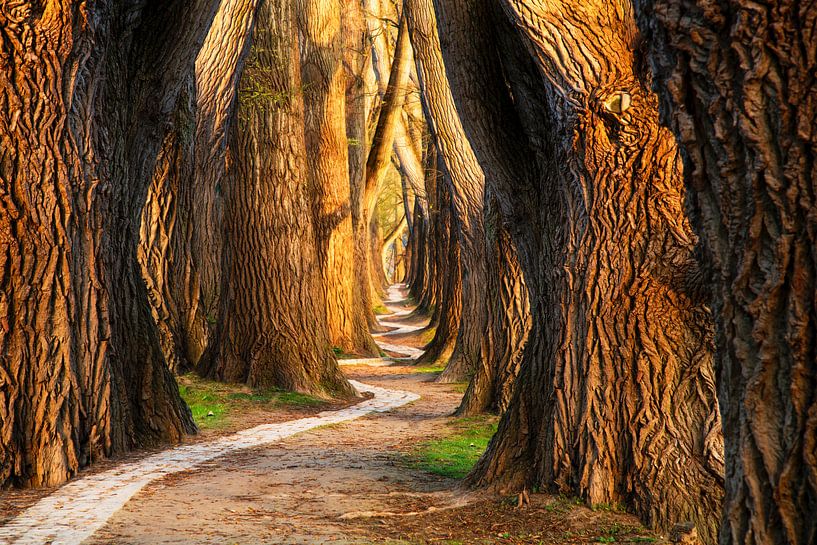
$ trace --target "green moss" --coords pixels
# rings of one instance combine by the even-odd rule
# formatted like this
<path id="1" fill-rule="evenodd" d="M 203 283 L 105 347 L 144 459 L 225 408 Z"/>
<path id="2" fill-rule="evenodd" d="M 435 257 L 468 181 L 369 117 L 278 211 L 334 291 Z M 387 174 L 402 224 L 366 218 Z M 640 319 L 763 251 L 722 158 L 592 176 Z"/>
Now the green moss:
<path id="1" fill-rule="evenodd" d="M 496 431 L 498 418 L 493 416 L 479 416 L 456 419 L 450 423 L 451 433 L 443 438 L 422 443 L 412 455 L 409 464 L 418 469 L 443 476 L 457 479 L 465 477 L 485 450 L 491 438 Z"/>
<path id="2" fill-rule="evenodd" d="M 207 380 L 190 373 L 178 378 L 180 394 L 190 408 L 195 422 L 201 430 L 221 427 L 228 423 L 230 419 L 251 410 L 273 410 L 285 407 L 312 407 L 321 405 L 325 400 L 309 395 L 295 392 L 288 392 L 275 389 L 252 389 L 242 384 L 228 384 Z"/>
<path id="3" fill-rule="evenodd" d="M 390 314 L 390 311 L 383 305 L 377 305 L 372 308 L 373 313 L 377 315 L 383 315 Z"/>

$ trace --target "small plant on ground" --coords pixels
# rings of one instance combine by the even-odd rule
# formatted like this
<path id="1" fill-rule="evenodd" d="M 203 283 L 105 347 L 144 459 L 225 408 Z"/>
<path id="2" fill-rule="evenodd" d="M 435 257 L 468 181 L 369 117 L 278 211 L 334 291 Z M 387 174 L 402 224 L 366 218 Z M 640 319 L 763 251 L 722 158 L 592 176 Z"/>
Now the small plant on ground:
<path id="1" fill-rule="evenodd" d="M 485 450 L 491 438 L 496 431 L 498 418 L 494 416 L 478 416 L 457 419 L 448 424 L 451 432 L 448 436 L 421 444 L 413 454 L 410 463 L 413 467 L 442 476 L 459 479 L 465 477 Z"/>

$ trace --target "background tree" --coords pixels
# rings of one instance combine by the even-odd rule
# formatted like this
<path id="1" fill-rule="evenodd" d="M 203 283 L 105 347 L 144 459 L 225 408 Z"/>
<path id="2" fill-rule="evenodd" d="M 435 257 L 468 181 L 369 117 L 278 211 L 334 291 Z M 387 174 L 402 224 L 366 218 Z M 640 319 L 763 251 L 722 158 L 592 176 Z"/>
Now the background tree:
<path id="1" fill-rule="evenodd" d="M 682 212 L 683 192 L 680 160 L 672 136 L 657 125 L 657 99 L 649 90 L 650 74 L 633 49 L 640 39 L 628 3 L 512 0 L 494 4 L 466 0 L 444 0 L 437 9 L 447 69 L 462 119 L 515 241 L 531 296 L 532 326 L 515 392 L 493 440 L 470 480 L 510 489 L 538 485 L 581 496 L 590 503 L 626 504 L 651 525 L 663 528 L 691 519 L 708 542 L 713 542 L 722 492 L 722 444 L 712 365 L 710 320 L 694 250 L 694 238 Z"/>
<path id="2" fill-rule="evenodd" d="M 440 47 L 440 40 L 432 0 L 407 0 L 407 10 L 423 102 L 432 136 L 445 166 L 445 180 L 449 183 L 453 206 L 455 230 L 458 234 L 460 251 L 462 313 L 455 347 L 448 366 L 439 379 L 450 382 L 467 380 L 476 375 L 481 377 L 471 385 L 459 412 L 465 414 L 498 408 L 496 394 L 508 390 L 511 384 L 500 384 L 495 381 L 515 378 L 521 344 L 507 343 L 503 339 L 523 339 L 528 319 L 518 314 L 527 312 L 527 303 L 504 297 L 527 297 L 526 289 L 499 289 L 500 282 L 510 286 L 521 282 L 519 269 L 508 266 L 516 260 L 511 254 L 500 259 L 489 259 L 499 238 L 495 235 L 505 227 L 497 224 L 490 241 L 485 232 L 485 177 L 463 129 L 448 81 Z M 505 353 L 504 349 L 511 349 L 513 353 Z M 504 250 L 513 251 L 509 244 Z M 513 332 L 503 329 L 518 328 Z"/>
<path id="3" fill-rule="evenodd" d="M 816 5 L 785 1 L 758 4 L 740 1 L 644 1 L 635 2 L 662 98 L 662 113 L 672 126 L 683 150 L 691 221 L 701 238 L 707 279 L 712 278 L 717 335 L 717 364 L 726 449 L 726 508 L 720 539 L 722 544 L 805 544 L 817 541 L 817 369 L 814 350 L 817 345 L 815 202 L 817 171 L 817 84 L 814 79 Z"/>
<path id="4" fill-rule="evenodd" d="M 91 4 L 65 0 L 46 3 L 17 2 L 0 6 L 2 55 L 0 74 L 0 181 L 0 375 L 3 385 L 0 406 L 0 483 L 30 486 L 59 484 L 93 460 L 136 447 L 177 440 L 195 428 L 165 362 L 137 258 L 141 214 L 162 142 L 176 109 L 177 98 L 216 9 L 216 0 Z"/>
<path id="5" fill-rule="evenodd" d="M 355 297 L 354 264 L 354 239 L 352 227 L 348 154 L 348 142 L 346 134 L 345 79 L 343 67 L 343 37 L 341 33 L 341 0 L 297 0 L 296 5 L 301 42 L 302 83 L 304 90 L 306 139 L 310 190 L 315 198 L 313 209 L 318 252 L 319 268 L 322 272 L 330 338 L 333 345 L 347 353 L 376 354 L 380 353 L 368 330 L 365 316 Z"/>
<path id="6" fill-rule="evenodd" d="M 165 357 L 174 371 L 183 372 L 196 366 L 212 336 L 218 310 L 221 277 L 222 189 L 226 159 L 226 133 L 235 105 L 235 92 L 248 46 L 258 0 L 222 0 L 203 45 L 196 58 L 195 74 L 191 72 L 176 111 L 173 124 L 164 140 L 142 217 L 139 258 L 148 287 L 153 314 L 157 324 Z"/>

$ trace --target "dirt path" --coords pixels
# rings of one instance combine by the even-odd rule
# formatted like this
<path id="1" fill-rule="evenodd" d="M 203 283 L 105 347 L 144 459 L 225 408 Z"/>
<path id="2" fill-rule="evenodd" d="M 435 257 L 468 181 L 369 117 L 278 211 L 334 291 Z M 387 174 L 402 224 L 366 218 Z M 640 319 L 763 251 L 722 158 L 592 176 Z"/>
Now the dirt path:
<path id="1" fill-rule="evenodd" d="M 344 361 L 344 372 L 352 379 L 373 387 L 375 399 L 325 415 L 329 424 L 270 442 L 270 437 L 222 453 L 218 442 L 234 440 L 240 433 L 217 441 L 194 445 L 199 458 L 174 456 L 185 465 L 164 474 L 141 473 L 139 486 L 109 489 L 104 486 L 114 477 L 105 472 L 72 482 L 34 505 L 0 530 L 0 543 L 121 545 L 204 544 L 242 545 L 259 544 L 299 544 L 444 543 L 449 545 L 487 543 L 598 543 L 597 533 L 615 527 L 618 537 L 643 534 L 631 517 L 614 513 L 596 513 L 550 496 L 532 495 L 532 507 L 517 511 L 509 500 L 463 491 L 455 481 L 412 469 L 406 462 L 406 453 L 423 441 L 443 435 L 462 394 L 452 385 L 434 383 L 435 374 L 419 373 L 410 365 L 418 353 L 403 338 L 423 326 L 410 318 L 407 305 L 391 301 L 395 314 L 382 319 L 395 329 L 377 339 L 401 360 Z M 378 412 L 339 421 L 343 411 L 359 411 L 369 403 L 378 403 Z M 67 508 L 85 513 L 78 518 L 65 517 Z M 77 496 L 77 484 L 91 491 L 90 496 Z M 401 299 L 402 292 L 393 288 L 392 299 Z M 266 432 L 273 433 L 281 424 L 270 424 Z M 160 453 L 166 457 L 178 448 Z"/>

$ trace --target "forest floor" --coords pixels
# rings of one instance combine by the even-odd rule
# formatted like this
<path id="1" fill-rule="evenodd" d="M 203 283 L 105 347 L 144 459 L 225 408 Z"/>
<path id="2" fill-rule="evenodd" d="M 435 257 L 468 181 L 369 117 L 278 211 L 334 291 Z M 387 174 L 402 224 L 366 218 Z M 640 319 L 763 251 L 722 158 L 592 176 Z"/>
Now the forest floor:
<path id="1" fill-rule="evenodd" d="M 643 529 L 636 518 L 609 508 L 591 509 L 572 499 L 532 493 L 529 507 L 516 508 L 516 496 L 502 497 L 463 489 L 454 477 L 469 469 L 444 465 L 447 447 L 474 450 L 465 457 L 472 462 L 484 447 L 484 441 L 469 442 L 467 431 L 490 425 L 490 419 L 472 422 L 450 416 L 461 400 L 463 385 L 434 383 L 438 370 L 419 368 L 404 360 L 389 366 L 343 365 L 348 378 L 385 389 L 417 393 L 420 399 L 385 412 L 373 413 L 348 422 L 319 427 L 273 443 L 235 451 L 151 481 L 108 519 L 106 524 L 83 543 L 96 545 L 249 544 L 528 544 L 661 543 L 658 537 Z M 426 335 L 413 315 L 400 314 L 383 318 L 384 323 L 405 323 L 406 329 L 377 339 L 390 346 L 421 346 Z M 243 419 L 235 416 L 227 426 L 216 426 L 205 433 L 209 438 L 232 431 Z M 408 312 L 407 303 L 391 302 L 390 310 Z M 249 420 L 254 425 L 259 415 L 257 410 Z M 292 415 L 292 407 L 281 413 Z"/>

